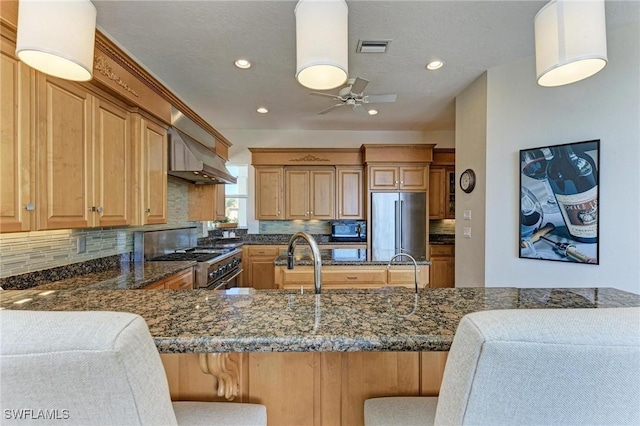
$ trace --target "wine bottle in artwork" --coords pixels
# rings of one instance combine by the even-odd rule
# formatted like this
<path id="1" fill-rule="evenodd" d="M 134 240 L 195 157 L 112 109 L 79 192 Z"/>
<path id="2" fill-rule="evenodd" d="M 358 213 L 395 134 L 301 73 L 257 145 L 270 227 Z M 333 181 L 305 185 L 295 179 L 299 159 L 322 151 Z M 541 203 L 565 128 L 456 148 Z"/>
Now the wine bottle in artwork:
<path id="1" fill-rule="evenodd" d="M 586 154 L 577 155 L 569 145 L 553 147 L 554 158 L 548 163 L 547 177 L 555 196 L 569 234 L 576 240 L 581 242 L 592 243 L 596 242 L 598 233 L 597 227 L 598 219 L 598 184 L 596 176 L 597 172 L 593 160 L 588 159 Z"/>

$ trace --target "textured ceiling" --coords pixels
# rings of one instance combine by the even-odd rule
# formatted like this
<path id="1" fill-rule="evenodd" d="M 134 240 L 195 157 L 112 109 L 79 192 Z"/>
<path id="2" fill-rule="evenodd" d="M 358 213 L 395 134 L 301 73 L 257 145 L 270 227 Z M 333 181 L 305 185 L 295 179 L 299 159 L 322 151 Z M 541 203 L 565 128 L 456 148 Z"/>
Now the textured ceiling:
<path id="1" fill-rule="evenodd" d="M 485 71 L 495 66 L 534 55 L 533 18 L 546 1 L 393 1 L 349 0 L 349 74 L 371 80 L 364 94 L 397 93 L 397 103 L 375 105 L 380 112 L 377 116 L 368 116 L 361 109 L 353 110 L 345 106 L 324 115 L 316 114 L 335 103 L 329 98 L 309 96 L 310 91 L 296 82 L 294 1 L 94 1 L 98 11 L 98 27 L 130 53 L 206 120 L 218 130 L 234 129 L 393 130 L 453 130 L 455 125 L 455 96 Z M 608 30 L 638 20 L 640 1 L 606 1 Z M 387 54 L 356 54 L 358 39 L 392 39 Z M 443 60 L 446 67 L 434 72 L 425 71 L 425 64 L 436 58 Z M 238 70 L 233 63 L 239 57 L 249 58 L 254 65 L 248 70 Z M 268 107 L 269 114 L 258 114 L 255 109 L 260 106 Z"/>

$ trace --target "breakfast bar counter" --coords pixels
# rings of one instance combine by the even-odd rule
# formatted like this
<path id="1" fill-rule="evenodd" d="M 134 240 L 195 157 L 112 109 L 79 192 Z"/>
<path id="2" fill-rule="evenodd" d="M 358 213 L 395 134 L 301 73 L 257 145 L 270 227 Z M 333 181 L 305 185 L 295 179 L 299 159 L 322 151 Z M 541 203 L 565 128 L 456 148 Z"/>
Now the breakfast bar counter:
<path id="1" fill-rule="evenodd" d="M 467 313 L 491 309 L 598 308 L 640 306 L 640 296 L 611 288 L 549 289 L 489 288 L 421 289 L 417 295 L 410 289 L 385 287 L 372 290 L 329 290 L 320 295 L 282 290 L 261 290 L 239 295 L 229 295 L 222 291 L 195 290 L 191 291 L 142 291 L 74 290 L 43 291 L 39 289 L 0 292 L 0 308 L 7 309 L 63 311 L 78 310 L 125 311 L 141 315 L 147 322 L 158 349 L 162 353 L 293 352 L 444 351 L 448 350 L 460 319 Z"/>

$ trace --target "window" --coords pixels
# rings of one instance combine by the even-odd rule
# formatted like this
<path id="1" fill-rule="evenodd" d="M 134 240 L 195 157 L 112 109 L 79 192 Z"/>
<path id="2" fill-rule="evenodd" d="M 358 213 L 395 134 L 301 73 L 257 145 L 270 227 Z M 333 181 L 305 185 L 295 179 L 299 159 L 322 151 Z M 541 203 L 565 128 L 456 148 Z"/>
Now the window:
<path id="1" fill-rule="evenodd" d="M 228 170 L 230 171 L 232 175 L 237 176 L 237 184 L 229 185 L 225 185 L 225 216 L 232 221 L 237 221 L 239 227 L 247 227 L 247 209 L 248 187 L 248 165 L 227 165 Z"/>

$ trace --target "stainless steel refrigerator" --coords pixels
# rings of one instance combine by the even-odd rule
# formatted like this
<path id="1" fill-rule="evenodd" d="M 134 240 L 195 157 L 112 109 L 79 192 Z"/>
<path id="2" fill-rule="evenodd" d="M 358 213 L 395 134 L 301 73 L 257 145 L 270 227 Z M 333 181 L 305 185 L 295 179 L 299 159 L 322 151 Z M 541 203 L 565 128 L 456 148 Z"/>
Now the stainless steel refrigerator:
<path id="1" fill-rule="evenodd" d="M 371 260 L 388 261 L 396 253 L 408 253 L 417 260 L 426 260 L 427 234 L 427 200 L 425 192 L 402 192 L 398 193 L 371 193 L 371 210 L 372 214 L 370 228 L 370 233 L 372 252 Z"/>

